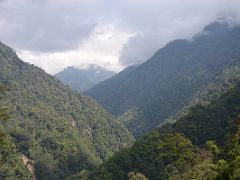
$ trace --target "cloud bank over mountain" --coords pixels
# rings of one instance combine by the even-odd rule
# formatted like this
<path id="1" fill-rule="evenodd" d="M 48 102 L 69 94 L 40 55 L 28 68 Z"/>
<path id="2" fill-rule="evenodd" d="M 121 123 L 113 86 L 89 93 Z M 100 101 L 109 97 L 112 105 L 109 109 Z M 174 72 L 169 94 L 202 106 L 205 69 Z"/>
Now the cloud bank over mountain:
<path id="1" fill-rule="evenodd" d="M 204 0 L 200 1 L 186 0 L 171 0 L 167 1 L 161 0 L 131 0 L 127 1 L 113 0 L 44 0 L 40 1 L 30 0 L 0 0 L 0 40 L 14 47 L 22 58 L 43 68 L 48 72 L 53 74 L 68 66 L 73 65 L 77 67 L 85 66 L 88 64 L 97 64 L 111 70 L 118 71 L 128 65 L 145 61 L 169 41 L 178 38 L 190 38 L 195 34 L 201 32 L 205 25 L 220 18 L 233 22 L 238 22 L 239 16 L 240 2 L 235 0 Z"/>

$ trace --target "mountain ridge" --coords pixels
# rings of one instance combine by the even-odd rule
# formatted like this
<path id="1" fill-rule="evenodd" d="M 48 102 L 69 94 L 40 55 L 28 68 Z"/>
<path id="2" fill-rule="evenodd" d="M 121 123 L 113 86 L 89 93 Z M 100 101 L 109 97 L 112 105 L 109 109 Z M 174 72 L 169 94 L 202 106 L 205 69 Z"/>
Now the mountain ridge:
<path id="1" fill-rule="evenodd" d="M 99 66 L 95 65 L 90 65 L 86 68 L 81 69 L 73 66 L 68 67 L 56 74 L 54 76 L 63 82 L 63 83 L 68 85 L 79 92 L 83 92 L 91 88 L 97 84 L 107 79 L 111 78 L 111 77 L 116 74 L 112 71 L 109 71 Z"/>
<path id="2" fill-rule="evenodd" d="M 138 137 L 162 123 L 168 117 L 175 114 L 189 99 L 193 94 L 214 79 L 214 77 L 223 71 L 223 69 L 236 63 L 240 58 L 239 46 L 240 32 L 240 27 L 231 27 L 225 23 L 213 23 L 205 28 L 204 33 L 194 36 L 192 40 L 176 40 L 169 43 L 158 51 L 146 62 L 136 67 L 130 74 L 122 78 L 121 82 L 117 81 L 119 74 L 123 75 L 124 71 L 85 92 L 85 94 L 93 98 L 111 113 L 117 116 L 135 109 L 139 112 L 140 117 L 132 122 L 132 126 L 127 128 L 137 137 Z"/>

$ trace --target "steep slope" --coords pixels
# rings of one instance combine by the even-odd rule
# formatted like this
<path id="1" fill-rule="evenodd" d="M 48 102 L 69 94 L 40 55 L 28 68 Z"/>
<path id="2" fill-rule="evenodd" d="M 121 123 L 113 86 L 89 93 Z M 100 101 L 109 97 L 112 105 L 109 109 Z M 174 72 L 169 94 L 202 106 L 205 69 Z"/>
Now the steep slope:
<path id="1" fill-rule="evenodd" d="M 128 128 L 137 137 L 147 131 L 152 129 L 161 123 L 169 116 L 175 114 L 191 97 L 194 93 L 213 80 L 215 76 L 222 72 L 224 68 L 230 66 L 240 59 L 240 27 L 230 27 L 226 24 L 214 23 L 205 28 L 203 33 L 194 37 L 191 41 L 183 40 L 176 40 L 171 42 L 161 49 L 151 58 L 147 62 L 140 65 L 119 81 L 119 76 L 125 72 L 119 74 L 112 78 L 96 86 L 85 93 L 93 98 L 102 105 L 110 112 L 117 116 L 126 113 L 137 117 L 132 119 L 132 121 L 127 123 Z"/>
<path id="2" fill-rule="evenodd" d="M 30 65 L 20 60 L 12 49 L 0 43 L 0 84 L 3 84 L 8 89 L 3 104 L 8 107 L 9 115 L 12 118 L 6 123 L 1 125 L 5 132 L 11 136 L 15 142 L 19 151 L 31 159 L 35 161 L 36 176 L 40 179 L 62 179 L 69 174 L 76 172 L 84 168 L 90 168 L 107 158 L 114 152 L 130 144 L 133 140 L 132 136 L 124 126 L 91 99 L 80 95 L 63 84 L 58 80 L 47 74 L 42 70 L 32 65 Z"/>
<path id="3" fill-rule="evenodd" d="M 73 67 L 68 67 L 66 68 L 62 71 L 56 74 L 55 77 L 62 81 L 64 83 L 68 85 L 72 88 L 80 92 L 86 91 L 87 90 L 91 88 L 97 84 L 103 81 L 112 77 L 115 73 L 111 71 L 108 71 L 96 65 L 90 65 L 88 68 L 84 69 L 80 69 Z"/>
<path id="4" fill-rule="evenodd" d="M 149 133 L 140 139 L 131 147 L 117 153 L 94 172 L 87 172 L 85 175 L 92 179 L 117 179 L 115 180 L 127 179 L 129 172 L 139 172 L 152 180 L 176 179 L 240 179 L 240 162 L 239 158 L 240 152 L 239 148 L 240 144 L 239 138 L 240 132 L 240 81 L 237 84 L 217 99 L 206 105 L 197 105 L 191 108 L 187 114 L 178 119 L 174 125 L 166 124 Z"/>
<path id="5" fill-rule="evenodd" d="M 174 122 L 182 116 L 183 116 L 187 113 L 192 106 L 199 104 L 203 105 L 207 105 L 218 98 L 223 94 L 225 93 L 239 81 L 240 77 L 240 61 L 235 64 L 231 66 L 224 69 L 222 73 L 215 77 L 209 84 L 193 94 L 189 101 L 173 116 L 171 116 L 167 119 L 164 121 L 172 123 Z"/>
<path id="6" fill-rule="evenodd" d="M 22 179 L 29 180 L 33 178 L 31 174 L 24 165 L 24 163 L 20 160 L 21 154 L 17 152 L 17 150 L 14 144 L 11 140 L 7 134 L 5 134 L 4 129 L 0 128 L 0 179 Z M 0 120 L 1 124 L 7 121 L 8 120 L 8 116 L 6 110 L 6 108 L 2 107 L 0 107 Z M 2 93 L 6 89 L 2 86 L 0 86 L 0 101 L 1 103 L 3 97 L 4 97 Z"/>

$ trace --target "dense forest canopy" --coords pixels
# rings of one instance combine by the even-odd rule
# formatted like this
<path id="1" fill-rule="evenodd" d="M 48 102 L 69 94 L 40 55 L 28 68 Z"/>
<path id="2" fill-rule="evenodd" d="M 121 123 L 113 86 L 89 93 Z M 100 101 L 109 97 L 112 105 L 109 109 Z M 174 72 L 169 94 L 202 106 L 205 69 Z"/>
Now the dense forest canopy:
<path id="1" fill-rule="evenodd" d="M 1 125 L 0 130 L 0 179 L 30 179 L 33 177 L 21 161 L 20 157 L 21 155 L 12 141 L 10 137 L 6 134 L 4 129 L 3 129 Z M 1 124 L 6 123 L 7 120 L 9 120 L 9 117 L 7 113 L 7 109 L 3 107 L 0 107 L 0 122 Z M 3 93 L 6 89 L 4 86 L 0 85 L 0 103 L 2 100 L 2 98 L 4 98 L 6 94 Z"/>
<path id="2" fill-rule="evenodd" d="M 210 103 L 205 105 L 196 105 L 189 109 L 188 113 L 178 119 L 176 123 L 172 124 L 166 124 L 149 133 L 141 138 L 131 147 L 117 153 L 106 162 L 95 170 L 87 173 L 88 179 L 127 179 L 130 172 L 143 174 L 146 178 L 153 179 L 201 179 L 236 179 L 240 178 L 239 144 L 240 116 L 240 81 L 236 85 L 218 98 Z"/>

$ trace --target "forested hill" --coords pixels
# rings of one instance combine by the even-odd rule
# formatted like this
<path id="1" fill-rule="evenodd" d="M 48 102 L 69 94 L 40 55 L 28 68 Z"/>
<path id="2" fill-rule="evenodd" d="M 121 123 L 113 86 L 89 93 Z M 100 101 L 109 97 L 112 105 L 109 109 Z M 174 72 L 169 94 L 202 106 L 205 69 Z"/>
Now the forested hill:
<path id="1" fill-rule="evenodd" d="M 190 109 L 187 114 L 178 119 L 174 125 L 166 124 L 147 134 L 138 140 L 132 147 L 124 149 L 116 154 L 96 170 L 92 172 L 87 172 L 72 177 L 72 179 L 79 177 L 88 177 L 89 179 L 100 180 L 100 179 L 111 180 L 138 179 L 147 180 L 147 178 L 154 180 L 165 180 L 169 179 L 176 180 L 203 179 L 202 180 L 212 179 L 215 180 L 240 179 L 240 173 L 239 169 L 240 165 L 240 144 L 240 82 L 239 82 L 225 93 L 215 100 L 208 104 L 204 105 L 196 105 Z"/>
<path id="2" fill-rule="evenodd" d="M 102 161 L 106 159 L 114 152 L 130 144 L 133 140 L 133 138 L 127 129 L 111 115 L 107 113 L 104 109 L 89 98 L 81 95 L 64 85 L 58 80 L 36 67 L 20 60 L 12 49 L 0 43 L 0 84 L 6 87 L 6 93 L 1 101 L 1 105 L 6 106 L 10 119 L 6 122 L 1 124 L 1 129 L 10 136 L 20 152 L 35 162 L 35 173 L 38 179 L 62 179 L 73 173 L 86 168 L 91 168 Z"/>
<path id="3" fill-rule="evenodd" d="M 92 97 L 110 112 L 117 116 L 121 116 L 121 120 L 125 123 L 129 130 L 137 137 L 159 125 L 170 115 L 174 115 L 180 109 L 189 101 L 192 95 L 210 82 L 226 68 L 237 62 L 240 58 L 240 27 L 231 27 L 227 24 L 223 23 L 213 23 L 206 27 L 202 33 L 196 36 L 191 40 L 176 40 L 168 44 L 147 61 L 132 70 L 125 75 L 125 71 L 102 83 L 89 90 L 85 94 Z"/>
<path id="4" fill-rule="evenodd" d="M 86 91 L 87 90 L 91 88 L 97 84 L 103 81 L 112 77 L 115 73 L 102 68 L 96 65 L 90 65 L 89 67 L 82 69 L 77 68 L 73 67 L 68 67 L 66 68 L 62 71 L 56 74 L 55 77 L 56 77 L 64 83 L 68 85 L 72 88 L 80 92 Z"/>

